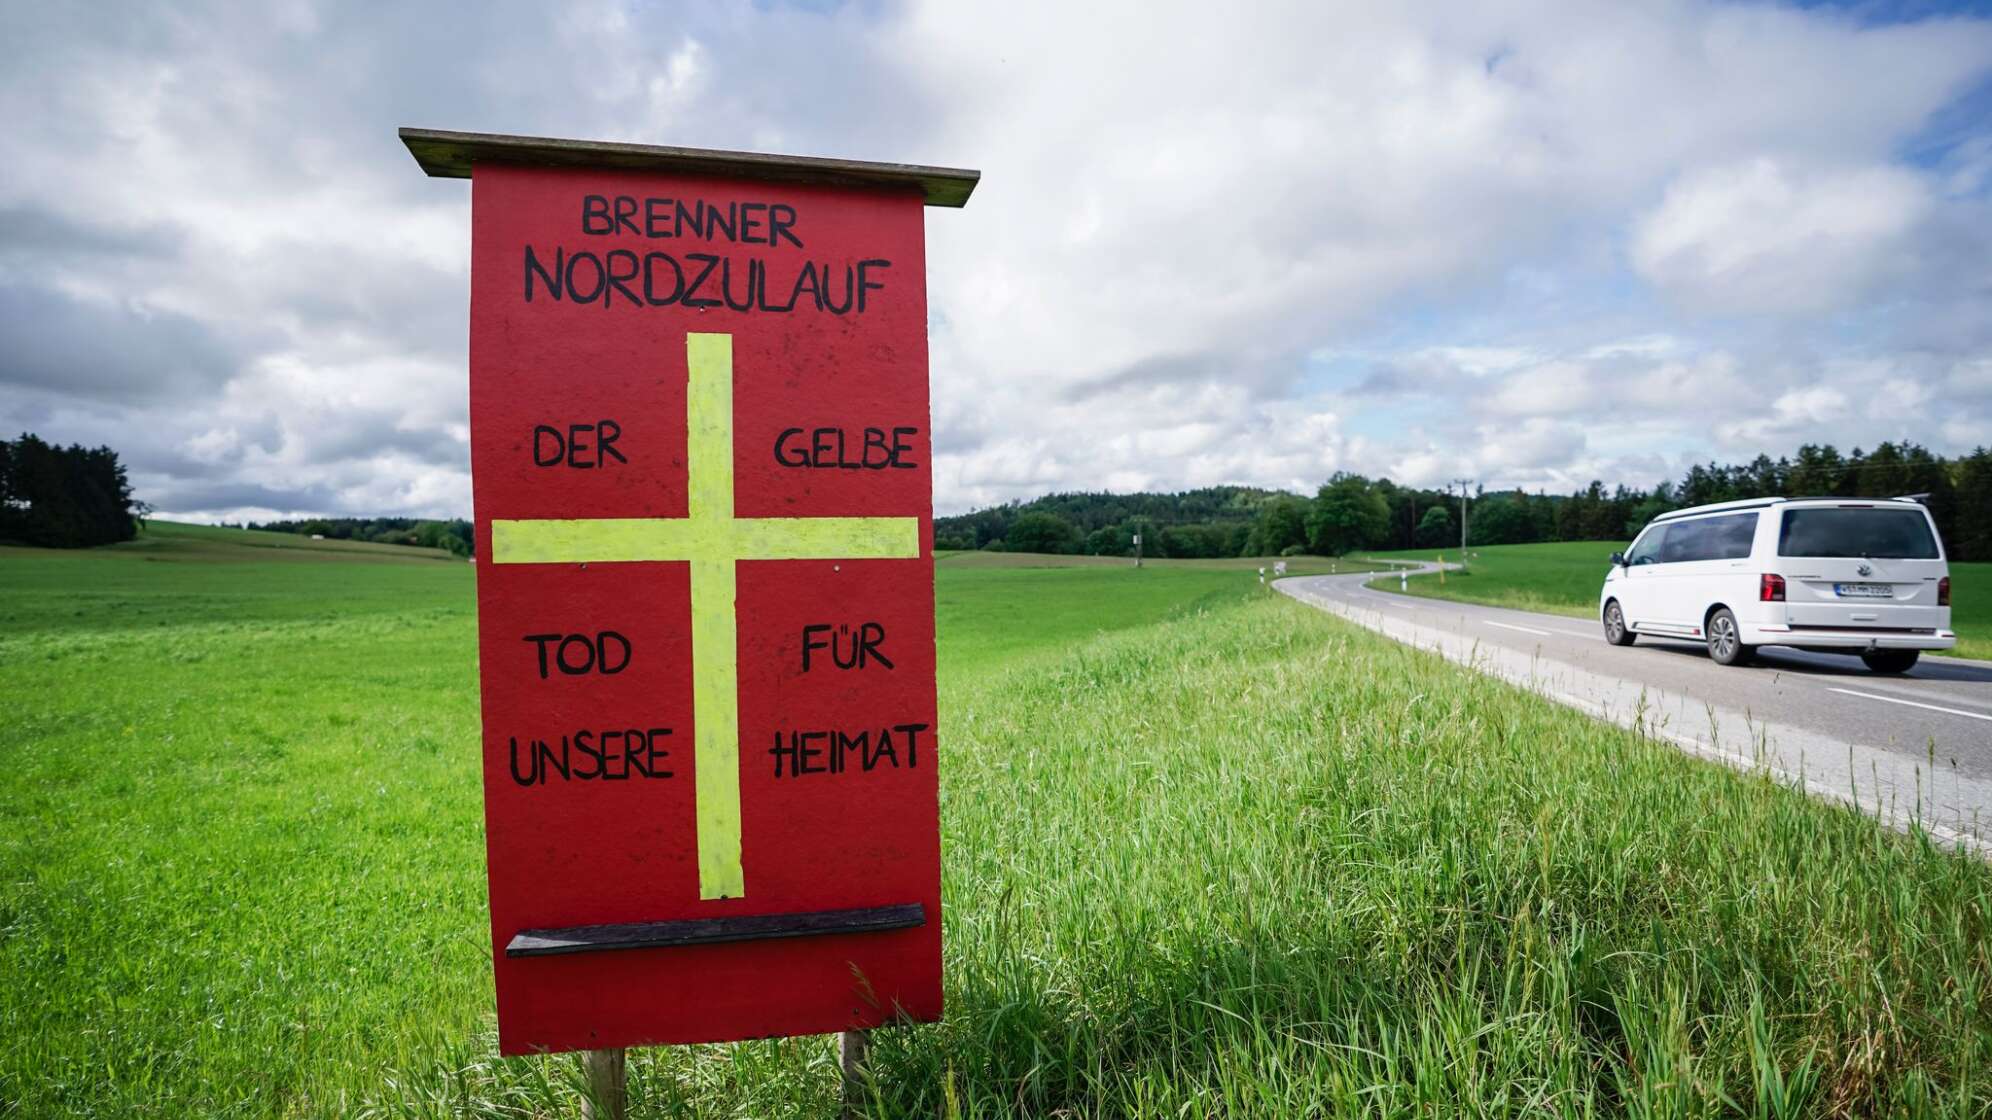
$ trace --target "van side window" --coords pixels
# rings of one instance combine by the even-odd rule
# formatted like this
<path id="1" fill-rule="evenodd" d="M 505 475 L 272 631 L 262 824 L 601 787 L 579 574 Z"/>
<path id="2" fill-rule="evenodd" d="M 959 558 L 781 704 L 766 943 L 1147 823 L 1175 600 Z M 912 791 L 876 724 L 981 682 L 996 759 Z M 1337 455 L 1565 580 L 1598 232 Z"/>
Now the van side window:
<path id="1" fill-rule="evenodd" d="M 1703 519 L 1669 522 L 1667 535 L 1659 557 L 1661 563 L 1689 562 L 1705 558 L 1708 521 Z"/>
<path id="2" fill-rule="evenodd" d="M 1628 565 L 1636 565 L 1659 563 L 1659 553 L 1670 526 L 1658 525 L 1650 528 L 1634 545 L 1627 558 Z"/>
<path id="3" fill-rule="evenodd" d="M 1659 557 L 1660 562 L 1669 563 L 1748 558 L 1751 554 L 1759 513 L 1754 512 L 1707 517 L 1669 523 L 1667 536 Z"/>
<path id="4" fill-rule="evenodd" d="M 1705 559 L 1747 559 L 1751 554 L 1760 515 L 1756 511 L 1742 514 L 1729 515 L 1708 519 L 1706 523 L 1710 528 L 1709 541 L 1712 553 Z"/>

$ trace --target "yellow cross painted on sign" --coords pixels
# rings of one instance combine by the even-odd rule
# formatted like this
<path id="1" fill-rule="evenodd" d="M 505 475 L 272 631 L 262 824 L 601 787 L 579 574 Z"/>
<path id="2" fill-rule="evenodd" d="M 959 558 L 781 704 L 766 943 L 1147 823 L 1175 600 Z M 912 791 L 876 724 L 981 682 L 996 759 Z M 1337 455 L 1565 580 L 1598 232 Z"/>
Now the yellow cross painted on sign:
<path id="1" fill-rule="evenodd" d="M 682 561 L 690 563 L 695 793 L 701 899 L 738 898 L 745 894 L 741 855 L 735 562 L 741 560 L 916 558 L 920 555 L 919 520 L 913 517 L 738 518 L 734 515 L 732 335 L 690 332 L 687 336 L 688 518 L 492 520 L 492 563 L 522 564 Z"/>

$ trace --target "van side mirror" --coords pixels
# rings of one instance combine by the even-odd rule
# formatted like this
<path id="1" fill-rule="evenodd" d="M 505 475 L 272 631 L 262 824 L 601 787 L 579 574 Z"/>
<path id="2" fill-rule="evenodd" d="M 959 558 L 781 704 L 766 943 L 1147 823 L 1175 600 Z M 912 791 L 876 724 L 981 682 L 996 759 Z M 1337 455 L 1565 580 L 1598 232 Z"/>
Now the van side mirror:
<path id="1" fill-rule="evenodd" d="M 1622 552 L 1615 552 L 1611 554 L 1610 563 L 1616 567 L 1623 567 L 1627 566 L 1626 555 Z"/>

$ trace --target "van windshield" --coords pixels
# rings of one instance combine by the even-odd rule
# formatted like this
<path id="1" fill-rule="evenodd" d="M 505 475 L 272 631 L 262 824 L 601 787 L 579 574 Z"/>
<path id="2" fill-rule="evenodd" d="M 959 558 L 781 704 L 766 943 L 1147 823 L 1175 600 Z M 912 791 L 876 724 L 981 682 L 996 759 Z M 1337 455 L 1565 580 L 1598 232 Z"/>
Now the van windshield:
<path id="1" fill-rule="evenodd" d="M 1860 557 L 1872 559 L 1909 559 L 1930 560 L 1939 559 L 1937 543 L 1924 513 L 1915 510 L 1872 508 L 1803 508 L 1785 510 L 1780 535 L 1779 554 L 1788 557 Z"/>

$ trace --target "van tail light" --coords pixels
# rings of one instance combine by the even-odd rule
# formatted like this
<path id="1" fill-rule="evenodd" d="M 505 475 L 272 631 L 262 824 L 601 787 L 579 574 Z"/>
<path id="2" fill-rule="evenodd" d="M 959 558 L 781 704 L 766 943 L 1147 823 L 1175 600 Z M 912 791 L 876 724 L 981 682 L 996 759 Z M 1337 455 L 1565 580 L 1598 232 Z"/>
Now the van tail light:
<path id="1" fill-rule="evenodd" d="M 1950 579 L 1947 575 L 1938 581 L 1937 596 L 1937 606 L 1950 606 Z"/>
<path id="2" fill-rule="evenodd" d="M 1763 573 L 1760 578 L 1760 601 L 1769 602 L 1781 602 L 1786 600 L 1786 581 L 1781 575 L 1773 573 Z"/>

